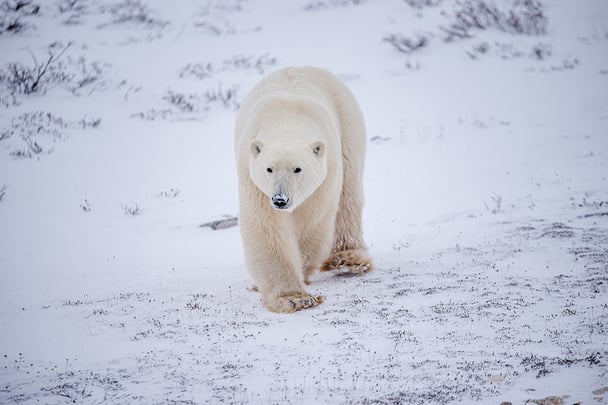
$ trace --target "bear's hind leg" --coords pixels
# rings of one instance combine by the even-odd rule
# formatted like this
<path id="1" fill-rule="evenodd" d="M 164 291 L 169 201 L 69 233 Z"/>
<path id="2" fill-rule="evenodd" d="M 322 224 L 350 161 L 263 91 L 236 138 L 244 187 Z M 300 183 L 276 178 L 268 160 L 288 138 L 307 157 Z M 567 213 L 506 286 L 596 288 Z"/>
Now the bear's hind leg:
<path id="1" fill-rule="evenodd" d="M 321 268 L 321 271 L 346 270 L 354 274 L 359 274 L 375 269 L 372 260 L 367 255 L 365 250 L 357 249 L 359 250 L 347 250 L 334 253 L 324 262 Z"/>
<path id="2" fill-rule="evenodd" d="M 339 207 L 336 219 L 335 237 L 332 251 L 321 267 L 321 271 L 342 270 L 349 270 L 353 273 L 361 273 L 373 270 L 373 263 L 367 252 L 367 247 L 364 241 L 362 229 L 363 191 L 362 180 L 363 160 L 344 159 L 344 177 Z M 349 150 L 345 154 L 352 156 Z"/>
<path id="3" fill-rule="evenodd" d="M 305 236 L 300 242 L 300 246 L 304 259 L 304 280 L 305 284 L 309 285 L 311 276 L 315 273 L 316 270 L 321 268 L 324 261 L 328 256 L 333 246 L 335 230 L 335 217 L 332 213 L 338 208 L 335 207 L 314 225 L 307 228 Z"/>

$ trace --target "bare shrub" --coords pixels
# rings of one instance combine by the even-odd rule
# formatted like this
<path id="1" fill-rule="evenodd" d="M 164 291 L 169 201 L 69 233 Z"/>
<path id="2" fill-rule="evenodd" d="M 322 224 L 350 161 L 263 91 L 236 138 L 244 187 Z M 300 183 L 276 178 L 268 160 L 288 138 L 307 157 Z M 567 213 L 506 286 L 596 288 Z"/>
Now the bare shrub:
<path id="1" fill-rule="evenodd" d="M 129 203 L 131 204 L 126 204 L 122 205 L 122 209 L 125 214 L 126 215 L 131 216 L 135 216 L 139 215 L 143 212 L 143 208 L 142 208 L 136 203 Z"/>
<path id="2" fill-rule="evenodd" d="M 247 0 L 222 0 L 220 1 L 208 1 L 201 11 L 201 15 L 208 16 L 206 15 L 221 14 L 226 14 L 243 11 L 242 3 Z"/>
<path id="3" fill-rule="evenodd" d="M 167 109 L 156 109 L 152 108 L 142 112 L 131 114 L 131 118 L 138 118 L 147 121 L 154 121 L 158 119 L 164 120 L 170 117 L 175 113 L 172 109 L 165 108 Z"/>
<path id="4" fill-rule="evenodd" d="M 547 27 L 547 18 L 544 13 L 542 3 L 536 0 L 516 0 L 512 2 L 510 8 L 503 9 L 488 0 L 464 0 L 456 3 L 456 10 L 454 14 L 454 21 L 447 27 L 441 27 L 445 34 L 444 40 L 448 42 L 471 37 L 470 30 L 478 30 L 495 29 L 508 33 L 526 35 L 541 35 L 546 33 Z"/>
<path id="5" fill-rule="evenodd" d="M 238 54 L 224 60 L 219 66 L 211 62 L 199 63 L 189 63 L 178 71 L 178 77 L 183 78 L 193 77 L 201 80 L 209 78 L 216 74 L 221 72 L 237 70 L 242 71 L 255 71 L 260 74 L 264 74 L 270 67 L 274 66 L 277 62 L 276 58 L 272 57 L 268 54 L 264 54 L 259 56 Z"/>
<path id="6" fill-rule="evenodd" d="M 466 51 L 467 55 L 472 59 L 479 59 L 484 56 L 490 54 L 494 55 L 504 60 L 509 60 L 518 58 L 529 57 L 538 61 L 542 61 L 551 57 L 552 53 L 552 49 L 550 45 L 541 43 L 534 45 L 528 50 L 521 49 L 508 42 L 495 42 L 492 44 L 484 41 L 474 45 L 473 47 Z"/>
<path id="7" fill-rule="evenodd" d="M 178 189 L 171 188 L 170 190 L 166 191 L 162 191 L 154 195 L 157 197 L 164 198 L 173 198 L 177 197 L 180 193 L 180 190 Z"/>
<path id="8" fill-rule="evenodd" d="M 188 94 L 180 93 L 169 90 L 163 97 L 163 100 L 167 102 L 177 109 L 181 112 L 192 112 L 196 109 L 198 104 L 200 104 L 200 98 L 195 94 Z"/>
<path id="9" fill-rule="evenodd" d="M 453 13 L 447 14 L 453 21 L 446 26 L 440 26 L 441 36 L 445 42 L 451 42 L 462 39 L 472 38 L 475 31 L 492 29 L 511 34 L 520 35 L 546 35 L 548 20 L 544 12 L 543 4 L 537 0 L 511 0 L 497 5 L 491 0 L 456 0 Z M 428 45 L 432 34 L 418 34 L 413 37 L 407 37 L 401 34 L 389 34 L 383 39 L 400 52 L 409 54 Z M 502 59 L 510 59 L 523 56 L 522 52 L 511 46 L 507 46 L 497 43 L 494 48 Z M 405 1 L 415 8 L 420 8 L 438 4 L 439 2 L 419 0 Z M 489 48 L 485 47 L 468 51 L 467 54 L 474 59 L 486 54 Z M 548 55 L 547 50 L 538 48 L 538 60 Z"/>
<path id="10" fill-rule="evenodd" d="M 6 192 L 8 188 L 8 186 L 4 184 L 1 186 L 0 187 L 0 201 L 2 201 L 4 199 Z"/>
<path id="11" fill-rule="evenodd" d="M 235 21 L 234 15 L 241 12 L 243 8 L 242 4 L 248 0 L 218 0 L 214 1 L 201 2 L 203 5 L 197 19 L 194 23 L 194 26 L 201 29 L 214 36 L 227 35 L 232 35 L 237 33 L 252 32 L 256 32 L 263 28 L 259 25 L 244 27 L 242 24 Z"/>
<path id="12" fill-rule="evenodd" d="M 104 16 L 106 21 L 98 26 L 98 28 L 105 28 L 115 25 L 125 25 L 129 24 L 147 29 L 164 29 L 170 22 L 153 17 L 152 13 L 147 4 L 140 0 L 122 0 L 109 5 L 104 5 L 94 0 L 61 0 L 58 5 L 58 10 L 60 14 L 68 16 L 64 22 L 65 24 L 74 25 L 82 24 L 84 18 L 90 15 L 100 15 Z"/>
<path id="13" fill-rule="evenodd" d="M 178 71 L 178 76 L 181 78 L 187 78 L 192 77 L 200 80 L 205 79 L 211 77 L 215 69 L 213 64 L 210 62 L 206 63 L 189 63 Z"/>
<path id="14" fill-rule="evenodd" d="M 493 207 L 490 207 L 484 200 L 484 205 L 486 209 L 487 210 L 493 214 L 497 214 L 501 212 L 502 201 L 502 197 L 501 196 L 496 194 L 497 193 L 492 193 L 490 197 L 491 198 L 493 203 Z"/>
<path id="15" fill-rule="evenodd" d="M 167 26 L 169 22 L 152 17 L 148 6 L 139 0 L 124 0 L 110 6 L 102 8 L 102 12 L 110 15 L 110 22 L 103 24 L 99 27 L 105 27 L 109 25 L 126 24 L 134 24 L 142 26 L 149 29 L 152 28 L 163 28 Z"/>
<path id="16" fill-rule="evenodd" d="M 26 149 L 21 149 L 15 150 L 9 153 L 11 157 L 18 158 L 31 158 L 44 152 L 46 150 L 42 146 L 38 144 L 38 142 L 29 137 L 26 137 L 22 139 L 26 145 Z M 49 149 L 46 153 L 51 153 L 53 149 Z"/>
<path id="17" fill-rule="evenodd" d="M 192 294 L 191 297 L 192 297 L 190 301 L 189 301 L 185 304 L 185 308 L 192 311 L 197 310 L 205 310 L 205 306 L 203 305 L 204 301 L 208 301 L 209 297 L 208 294 L 202 294 L 198 293 L 200 294 Z"/>
<path id="18" fill-rule="evenodd" d="M 313 1 L 307 4 L 303 8 L 307 11 L 313 11 L 330 8 L 347 7 L 347 6 L 358 5 L 362 3 L 362 0 L 321 0 L 317 1 Z"/>
<path id="19" fill-rule="evenodd" d="M 572 70 L 576 68 L 580 63 L 579 59 L 577 58 L 566 58 L 560 63 L 551 65 L 548 69 L 543 69 L 543 71 L 547 71 L 556 72 Z"/>
<path id="20" fill-rule="evenodd" d="M 109 65 L 100 61 L 89 62 L 84 55 L 74 57 L 67 53 L 73 43 L 64 44 L 60 42 L 56 42 L 47 47 L 47 54 L 43 59 L 30 52 L 32 60 L 31 64 L 16 62 L 9 63 L 5 68 L 0 69 L 0 104 L 7 106 L 19 104 L 19 95 L 28 95 L 36 93 L 44 93 L 55 87 L 60 86 L 74 94 L 79 95 L 85 92 L 89 94 L 96 90 L 106 87 L 107 84 L 104 79 L 105 72 Z"/>
<path id="21" fill-rule="evenodd" d="M 124 389 L 119 380 L 120 377 L 112 374 L 100 374 L 95 372 L 71 371 L 65 371 L 57 374 L 53 384 L 40 388 L 43 398 L 62 398 L 55 402 L 80 403 L 90 402 L 97 392 L 102 392 L 103 401 L 116 402 Z M 66 370 L 68 369 L 68 359 L 66 359 Z"/>
<path id="22" fill-rule="evenodd" d="M 205 113 L 217 106 L 228 109 L 237 110 L 239 105 L 237 98 L 237 89 L 235 86 L 226 89 L 220 84 L 209 89 L 203 93 L 184 93 L 171 90 L 167 91 L 162 99 L 167 102 L 176 110 L 175 112 L 183 114 L 198 113 Z M 159 110 L 163 113 L 161 118 L 171 115 L 172 111 Z M 146 119 L 150 119 L 148 114 L 141 113 L 134 115 Z M 158 118 L 156 115 L 152 118 Z"/>
<path id="23" fill-rule="evenodd" d="M 552 49 L 551 45 L 547 44 L 540 43 L 533 46 L 532 49 L 531 53 L 531 57 L 538 60 L 544 60 L 548 58 L 552 55 Z"/>
<path id="24" fill-rule="evenodd" d="M 420 34 L 414 35 L 416 36 L 412 38 L 406 37 L 401 34 L 388 34 L 384 39 L 384 41 L 390 43 L 396 49 L 400 52 L 407 54 L 412 53 L 425 47 L 429 44 L 429 40 L 428 36 Z"/>
<path id="25" fill-rule="evenodd" d="M 76 95 L 83 93 L 90 94 L 96 90 L 105 87 L 106 83 L 103 78 L 106 70 L 109 66 L 106 62 L 96 61 L 90 62 L 82 55 L 76 58 L 68 56 L 66 64 L 60 62 L 60 68 L 64 70 L 68 75 L 69 80 L 66 81 L 64 87 L 69 91 Z"/>
<path id="26" fill-rule="evenodd" d="M 17 105 L 20 103 L 15 95 L 8 92 L 0 86 L 0 106 L 7 108 L 13 106 Z"/>
<path id="27" fill-rule="evenodd" d="M 59 13 L 63 15 L 67 15 L 67 19 L 63 23 L 70 25 L 75 25 L 82 24 L 83 17 L 91 12 L 92 0 L 62 0 L 58 5 L 58 9 Z"/>
<path id="28" fill-rule="evenodd" d="M 478 59 L 480 56 L 488 54 L 488 53 L 490 49 L 490 45 L 486 42 L 482 42 L 474 46 L 471 50 L 466 52 L 468 56 L 472 59 Z"/>
<path id="29" fill-rule="evenodd" d="M 0 3 L 0 35 L 7 33 L 15 34 L 35 26 L 23 20 L 33 16 L 38 15 L 40 10 L 40 6 L 32 1 L 28 0 L 5 0 Z"/>
<path id="30" fill-rule="evenodd" d="M 85 115 L 82 119 L 73 123 L 74 126 L 78 125 L 79 126 L 83 129 L 92 128 L 98 128 L 101 122 L 101 118 L 97 117 L 90 117 Z"/>
<path id="31" fill-rule="evenodd" d="M 46 146 L 64 138 L 67 130 L 71 128 L 75 129 L 78 128 L 82 129 L 95 128 L 100 124 L 101 120 L 97 118 L 84 117 L 82 120 L 74 121 L 67 121 L 60 117 L 48 112 L 37 111 L 22 114 L 12 120 L 9 128 L 0 131 L 0 141 L 5 141 L 11 143 L 10 139 L 14 137 L 18 139 L 17 143 L 9 155 L 16 158 L 31 158 L 46 153 L 51 153 L 53 148 Z"/>
<path id="32" fill-rule="evenodd" d="M 37 57 L 32 52 L 33 65 L 27 65 L 17 62 L 9 63 L 5 69 L 0 70 L 0 82 L 6 86 L 11 94 L 30 94 L 40 92 L 44 92 L 49 86 L 63 82 L 68 79 L 67 74 L 58 68 L 58 61 L 64 54 L 72 44 L 68 43 L 67 45 L 58 50 L 58 44 L 52 44 L 47 50 L 48 55 L 43 61 L 39 61 Z"/>
<path id="33" fill-rule="evenodd" d="M 0 138 L 7 139 L 17 135 L 22 142 L 21 146 L 11 151 L 9 155 L 16 158 L 32 158 L 45 152 L 50 154 L 53 149 L 42 146 L 39 141 L 46 138 L 52 142 L 57 139 L 61 139 L 63 135 L 63 131 L 68 125 L 63 119 L 48 112 L 37 111 L 39 112 L 27 113 L 23 114 L 12 121 L 10 129 L 2 131 Z"/>
<path id="34" fill-rule="evenodd" d="M 225 108 L 236 110 L 240 106 L 236 99 L 237 91 L 236 87 L 225 89 L 220 85 L 217 86 L 204 92 L 205 108 L 207 110 L 209 109 L 214 105 L 218 104 Z"/>
<path id="35" fill-rule="evenodd" d="M 1 132 L 0 133 L 0 141 L 6 140 L 10 138 L 11 138 L 14 133 L 14 131 L 9 130 L 5 130 Z"/>
<path id="36" fill-rule="evenodd" d="M 203 29 L 214 36 L 218 36 L 226 34 L 234 34 L 238 32 L 235 24 L 222 18 L 202 21 L 194 23 L 195 27 Z"/>
<path id="37" fill-rule="evenodd" d="M 488 54 L 492 49 L 492 53 L 504 60 L 509 60 L 525 56 L 525 53 L 510 43 L 495 42 L 492 46 L 486 42 L 482 42 L 482 43 L 475 45 L 471 50 L 466 52 L 468 56 L 473 59 L 477 59 L 484 55 Z"/>
<path id="38" fill-rule="evenodd" d="M 418 9 L 422 9 L 428 7 L 434 7 L 439 5 L 442 1 L 443 0 L 404 0 L 404 2 L 410 6 L 410 7 Z"/>
<path id="39" fill-rule="evenodd" d="M 87 199 L 84 199 L 83 203 L 80 204 L 80 207 L 84 213 L 88 213 L 91 212 L 91 208 L 90 204 Z"/>
<path id="40" fill-rule="evenodd" d="M 60 13 L 82 13 L 88 11 L 90 4 L 90 0 L 61 0 L 58 5 L 58 9 Z"/>
<path id="41" fill-rule="evenodd" d="M 256 70 L 260 74 L 264 74 L 267 70 L 267 68 L 274 66 L 277 62 L 276 58 L 272 57 L 268 54 L 264 54 L 260 56 L 239 54 L 234 56 L 231 58 L 224 60 L 223 65 L 223 70 Z"/>

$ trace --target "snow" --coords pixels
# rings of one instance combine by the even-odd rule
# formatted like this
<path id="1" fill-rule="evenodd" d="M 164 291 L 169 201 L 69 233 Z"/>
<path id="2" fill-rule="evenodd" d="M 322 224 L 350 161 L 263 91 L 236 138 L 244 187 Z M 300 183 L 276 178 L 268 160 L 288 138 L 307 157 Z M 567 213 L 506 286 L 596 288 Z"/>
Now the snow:
<path id="1" fill-rule="evenodd" d="M 608 294 L 608 5 L 602 0 L 542 2 L 548 30 L 541 35 L 522 35 L 494 27 L 469 30 L 470 38 L 444 42 L 444 35 L 461 1 L 236 0 L 172 2 L 125 0 L 39 2 L 39 12 L 19 17 L 25 28 L 15 33 L 0 27 L 0 382 L 0 403 L 362 403 L 371 404 L 520 403 L 558 395 L 564 403 L 607 403 Z M 321 306 L 289 315 L 272 314 L 263 307 L 246 271 L 238 227 L 216 230 L 202 225 L 238 214 L 232 128 L 239 101 L 264 74 L 289 65 L 318 65 L 334 72 L 354 91 L 366 118 L 369 142 L 366 161 L 364 229 L 377 270 L 360 276 L 318 274 L 308 291 L 326 297 Z M 10 90 L 9 63 L 33 66 L 49 59 L 49 50 L 58 57 L 48 82 L 31 94 Z M 382 39 L 391 34 L 428 37 L 427 46 L 405 55 Z M 27 137 L 43 150 L 28 157 Z M 0 18 L 6 14 L 14 0 L 1 3 Z"/>

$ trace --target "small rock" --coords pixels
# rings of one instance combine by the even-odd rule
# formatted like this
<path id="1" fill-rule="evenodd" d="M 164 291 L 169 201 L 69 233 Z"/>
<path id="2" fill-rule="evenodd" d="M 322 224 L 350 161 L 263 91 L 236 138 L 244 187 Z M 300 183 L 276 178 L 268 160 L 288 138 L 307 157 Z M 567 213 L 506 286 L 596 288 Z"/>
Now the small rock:
<path id="1" fill-rule="evenodd" d="M 597 389 L 592 392 L 594 396 L 595 395 L 598 396 L 608 392 L 608 387 L 602 387 L 604 388 Z"/>
<path id="2" fill-rule="evenodd" d="M 537 400 L 529 400 L 525 402 L 528 403 L 532 403 L 540 405 L 560 405 L 564 403 L 563 399 L 561 397 L 555 396 L 549 396 L 545 398 Z"/>
<path id="3" fill-rule="evenodd" d="M 380 144 L 390 140 L 392 138 L 388 137 L 383 137 L 378 135 L 371 138 L 370 141 L 376 144 Z"/>
<path id="4" fill-rule="evenodd" d="M 200 227 L 209 227 L 215 230 L 220 230 L 230 228 L 238 225 L 238 218 L 233 216 L 226 216 L 225 218 L 218 220 L 208 222 L 200 225 Z"/>

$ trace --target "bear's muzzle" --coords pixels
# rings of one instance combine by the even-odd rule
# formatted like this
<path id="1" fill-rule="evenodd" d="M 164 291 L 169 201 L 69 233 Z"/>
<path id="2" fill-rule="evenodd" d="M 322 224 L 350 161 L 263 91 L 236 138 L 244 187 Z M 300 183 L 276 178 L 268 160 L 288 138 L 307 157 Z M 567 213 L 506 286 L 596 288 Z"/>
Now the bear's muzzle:
<path id="1" fill-rule="evenodd" d="M 291 204 L 291 202 L 289 198 L 284 194 L 275 194 L 271 199 L 272 204 L 274 208 L 281 210 L 284 210 L 290 208 Z"/>

